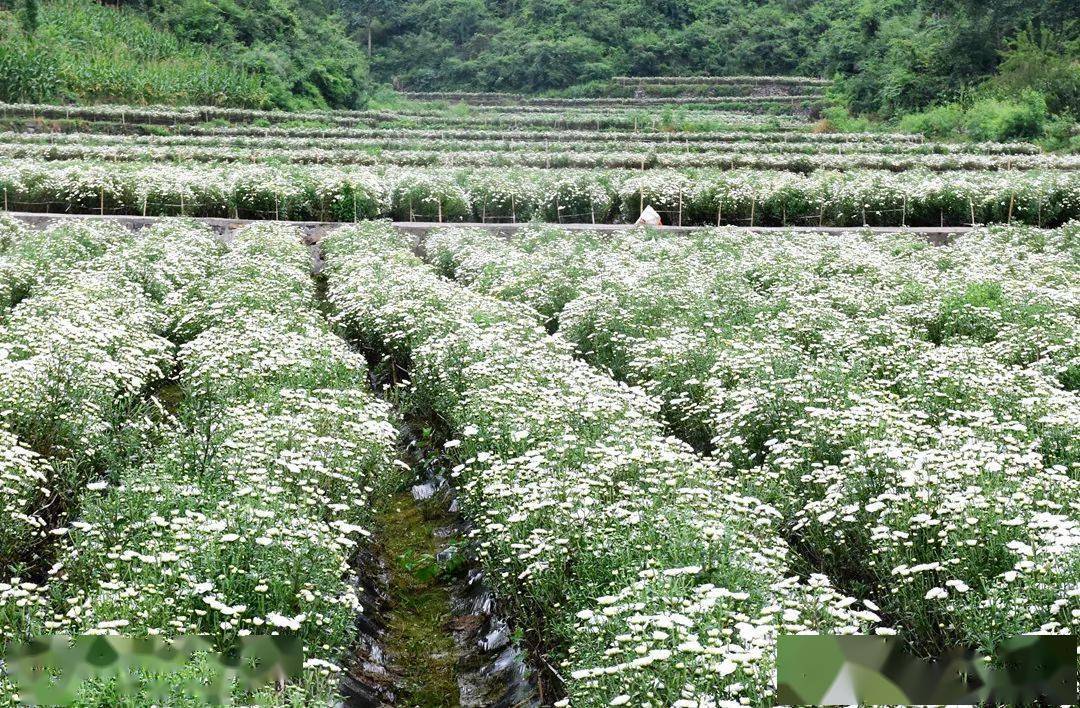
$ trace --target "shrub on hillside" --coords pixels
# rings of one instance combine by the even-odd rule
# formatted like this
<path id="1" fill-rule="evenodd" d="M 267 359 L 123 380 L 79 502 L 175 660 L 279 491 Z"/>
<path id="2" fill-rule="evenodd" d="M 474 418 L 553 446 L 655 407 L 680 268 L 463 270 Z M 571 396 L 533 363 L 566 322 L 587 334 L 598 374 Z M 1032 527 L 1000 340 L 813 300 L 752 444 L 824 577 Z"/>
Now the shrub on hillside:
<path id="1" fill-rule="evenodd" d="M 1038 139 L 1043 135 L 1049 116 L 1045 96 L 1037 91 L 1026 90 L 1015 100 L 986 99 L 978 101 L 967 111 L 964 122 L 964 130 L 973 139 L 981 141 L 1002 141 L 1022 139 Z"/>

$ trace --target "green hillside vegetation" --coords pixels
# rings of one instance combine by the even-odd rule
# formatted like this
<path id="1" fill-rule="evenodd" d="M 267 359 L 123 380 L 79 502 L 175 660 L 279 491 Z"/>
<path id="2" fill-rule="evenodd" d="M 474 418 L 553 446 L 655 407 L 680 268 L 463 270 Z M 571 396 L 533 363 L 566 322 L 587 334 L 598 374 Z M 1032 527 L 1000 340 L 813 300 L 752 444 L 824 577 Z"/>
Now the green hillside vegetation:
<path id="1" fill-rule="evenodd" d="M 227 0 L 155 0 L 128 2 L 120 7 L 104 6 L 89 0 L 49 0 L 40 2 L 0 2 L 0 99 L 7 101 L 76 102 L 122 102 L 140 104 L 197 104 L 268 108 L 355 107 L 363 102 L 367 78 L 365 57 L 359 47 L 345 36 L 344 26 L 333 12 L 334 2 Z"/>
<path id="2" fill-rule="evenodd" d="M 374 75 L 412 90 L 556 91 L 573 94 L 599 89 L 615 75 L 805 75 L 836 79 L 831 127 L 842 130 L 847 111 L 888 120 L 936 106 L 948 106 L 943 113 L 908 120 L 908 127 L 923 133 L 964 131 L 979 139 L 1039 136 L 1068 126 L 1080 111 L 1080 14 L 1074 0 L 756 0 L 516 0 L 510 3 L 493 0 L 342 0 L 355 37 L 363 44 L 372 35 Z M 1049 116 L 1066 116 L 1053 127 Z"/>
<path id="3" fill-rule="evenodd" d="M 1080 147 L 1076 121 L 1080 113 L 1080 14 L 1073 0 L 813 0 L 467 0 L 117 0 L 115 7 L 86 0 L 0 0 L 0 101 L 165 103 L 290 109 L 398 106 L 400 100 L 377 87 L 390 85 L 412 91 L 506 91 L 568 96 L 632 95 L 633 86 L 614 86 L 612 77 L 663 75 L 803 75 L 832 79 L 820 129 L 836 131 L 866 130 L 882 124 L 931 137 L 966 137 L 973 140 L 1038 139 L 1051 148 Z M 658 95 L 708 91 L 709 87 L 674 87 Z"/>

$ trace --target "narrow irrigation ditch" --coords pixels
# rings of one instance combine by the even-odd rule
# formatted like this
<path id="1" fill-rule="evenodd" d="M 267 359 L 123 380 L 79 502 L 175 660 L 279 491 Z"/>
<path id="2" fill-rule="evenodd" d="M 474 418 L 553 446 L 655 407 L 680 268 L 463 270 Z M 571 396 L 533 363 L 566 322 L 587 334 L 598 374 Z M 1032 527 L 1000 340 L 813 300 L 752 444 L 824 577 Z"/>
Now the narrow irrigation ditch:
<path id="1" fill-rule="evenodd" d="M 357 641 L 350 654 L 340 687 L 344 706 L 360 708 L 388 705 L 458 708 L 514 708 L 547 705 L 523 643 L 513 635 L 509 618 L 503 615 L 472 553 L 468 522 L 459 512 L 454 489 L 440 451 L 447 436 L 441 422 L 406 404 L 399 396 L 398 384 L 408 380 L 408 365 L 383 355 L 377 348 L 349 341 L 368 361 L 373 392 L 394 404 L 399 417 L 399 460 L 409 468 L 404 487 L 378 511 L 373 530 L 375 544 L 355 560 L 353 581 L 365 610 L 357 616 Z M 329 316 L 322 256 L 317 243 L 310 243 L 317 297 Z"/>

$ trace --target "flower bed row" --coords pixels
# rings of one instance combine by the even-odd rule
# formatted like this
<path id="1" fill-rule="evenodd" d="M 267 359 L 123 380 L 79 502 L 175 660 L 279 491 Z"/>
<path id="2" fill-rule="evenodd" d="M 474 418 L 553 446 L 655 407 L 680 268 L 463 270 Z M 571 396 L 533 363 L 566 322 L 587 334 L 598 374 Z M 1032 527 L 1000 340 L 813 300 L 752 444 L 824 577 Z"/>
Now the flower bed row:
<path id="1" fill-rule="evenodd" d="M 367 535 L 373 508 L 397 486 L 401 472 L 395 462 L 396 429 L 390 421 L 390 407 L 370 394 L 364 359 L 333 333 L 316 308 L 310 256 L 297 231 L 276 225 L 260 225 L 242 230 L 208 277 L 193 279 L 175 303 L 175 338 L 185 342 L 179 349 L 181 404 L 158 453 L 145 464 L 112 470 L 88 487 L 80 518 L 69 525 L 65 549 L 29 621 L 31 631 L 149 635 L 201 634 L 223 645 L 248 634 L 291 634 L 303 640 L 306 657 L 304 680 L 273 699 L 300 704 L 329 701 L 338 685 L 336 662 L 351 645 L 361 586 L 350 564 Z M 170 684 L 175 699 L 183 694 L 185 675 Z"/>
<path id="2" fill-rule="evenodd" d="M 9 312 L 0 325 L 0 422 L 4 441 L 4 522 L 0 531 L 0 569 L 3 579 L 29 574 L 37 577 L 52 558 L 40 555 L 69 513 L 77 511 L 85 482 L 94 475 L 139 453 L 155 425 L 153 413 L 140 405 L 153 386 L 172 372 L 172 344 L 164 337 L 169 328 L 168 303 L 185 281 L 203 275 L 218 251 L 215 237 L 199 227 L 158 226 L 136 238 L 117 225 L 57 222 L 42 232 L 27 231 L 19 236 L 24 257 L 37 257 L 43 267 L 25 298 Z M 15 611 L 5 594 L 1 615 L 6 636 Z"/>
<path id="3" fill-rule="evenodd" d="M 819 150 L 807 151 L 740 149 L 693 151 L 688 149 L 658 150 L 652 144 L 624 145 L 612 150 L 593 145 L 546 147 L 531 144 L 520 150 L 506 144 L 476 146 L 470 143 L 405 144 L 400 146 L 358 145 L 338 148 L 274 146 L 274 140 L 248 139 L 229 140 L 224 144 L 191 144 L 188 138 L 141 138 L 94 136 L 82 141 L 77 135 L 74 140 L 53 137 L 11 140 L 0 144 L 0 156 L 5 158 L 49 160 L 93 159 L 116 161 L 288 162 L 297 164 L 441 166 L 502 166 L 556 168 L 658 169 L 700 168 L 780 170 L 805 173 L 817 170 L 849 170 L 878 169 L 899 172 L 913 170 L 953 171 L 1029 170 L 1036 169 L 1073 170 L 1080 168 L 1080 156 L 1069 155 L 948 153 L 902 154 L 854 151 L 846 153 Z"/>
<path id="4" fill-rule="evenodd" d="M 647 204 L 659 211 L 665 223 L 682 225 L 939 226 L 999 222 L 1052 226 L 1080 216 L 1080 173 L 1071 171 L 895 173 L 877 171 L 815 172 L 809 175 L 751 170 L 635 173 L 612 171 L 403 168 L 370 169 L 342 166 L 228 165 L 26 161 L 0 162 L 0 187 L 7 207 L 11 210 L 234 217 L 342 221 L 389 216 L 402 221 L 544 221 L 574 223 L 633 222 Z"/>
<path id="5" fill-rule="evenodd" d="M 119 245 L 128 240 L 126 230 L 107 225 L 76 225 L 72 223 L 58 222 L 43 230 L 33 230 L 17 219 L 0 213 L 0 314 L 4 313 L 28 294 L 35 281 L 46 282 L 51 273 L 102 255 L 109 247 Z"/>
<path id="6" fill-rule="evenodd" d="M 418 121 L 434 125 L 523 125 L 594 128 L 659 128 L 667 119 L 653 111 L 635 111 L 608 109 L 554 109 L 537 106 L 503 107 L 473 107 L 467 115 L 454 114 L 420 105 L 396 111 L 313 111 L 291 112 L 225 108 L 209 106 L 192 107 L 103 105 L 85 106 L 60 106 L 48 104 L 0 104 L 0 118 L 19 117 L 65 120 L 119 121 L 123 123 L 162 125 L 196 124 L 212 121 L 226 121 L 243 123 L 260 122 L 276 124 L 308 121 L 340 126 L 397 124 L 410 125 Z M 806 124 L 775 116 L 715 111 L 692 111 L 683 109 L 680 116 L 687 119 L 701 119 L 711 124 L 724 123 L 739 127 L 760 125 L 793 127 Z"/>
<path id="7" fill-rule="evenodd" d="M 479 231 L 447 230 L 430 236 L 425 246 L 433 262 L 481 292 L 526 305 L 540 321 L 553 322 L 585 359 L 663 399 L 667 419 L 680 436 L 711 452 L 720 470 L 742 481 L 743 489 L 777 506 L 801 549 L 832 577 L 861 583 L 900 631 L 929 654 L 961 642 L 988 652 L 1003 639 L 1023 633 L 1076 633 L 1080 628 L 1080 406 L 1080 344 L 1075 292 L 1077 229 L 1073 224 L 1053 233 L 1011 228 L 969 234 L 951 247 L 931 248 L 914 237 L 857 235 L 744 236 L 720 230 L 697 238 L 657 238 L 641 232 L 612 240 L 537 229 L 513 245 Z"/>
<path id="8" fill-rule="evenodd" d="M 473 523 L 472 538 L 488 579 L 534 647 L 565 682 L 561 688 L 577 706 L 637 703 L 694 707 L 716 699 L 762 703 L 771 695 L 774 643 L 777 632 L 865 630 L 877 616 L 836 593 L 821 575 L 801 580 L 792 574 L 788 549 L 775 533 L 772 510 L 726 483 L 711 463 L 662 433 L 656 400 L 591 370 L 537 326 L 523 310 L 471 293 L 439 277 L 410 252 L 410 243 L 387 225 L 367 224 L 339 229 L 324 240 L 329 300 L 344 331 L 409 368 L 409 380 L 400 387 L 403 404 L 440 421 L 462 511 Z"/>
<path id="9" fill-rule="evenodd" d="M 371 137 L 314 135 L 251 135 L 211 132 L 204 134 L 135 135 L 82 132 L 31 134 L 15 132 L 0 133 L 0 140 L 9 145 L 9 151 L 45 151 L 48 145 L 59 151 L 96 148 L 173 148 L 164 154 L 177 155 L 206 148 L 236 150 L 236 158 L 261 155 L 265 150 L 279 150 L 301 162 L 305 155 L 320 156 L 322 161 L 336 162 L 365 159 L 361 153 L 370 152 L 369 158 L 394 159 L 379 152 L 416 152 L 426 156 L 441 152 L 459 152 L 471 155 L 491 151 L 522 153 L 527 157 L 542 152 L 556 162 L 566 161 L 568 153 L 584 152 L 591 155 L 612 154 L 612 160 L 629 153 L 641 155 L 650 165 L 679 156 L 687 160 L 734 164 L 746 159 L 799 160 L 803 156 L 864 155 L 869 167 L 892 156 L 896 165 L 906 165 L 917 156 L 934 156 L 942 165 L 949 155 L 959 163 L 981 157 L 986 168 L 1012 164 L 1016 169 L 1044 163 L 1047 167 L 1077 163 L 1068 156 L 1041 156 L 1038 146 L 1028 143 L 942 143 L 923 141 L 876 139 L 873 135 L 846 141 L 817 141 L 769 140 L 763 135 L 755 135 L 752 141 L 744 133 L 739 140 L 717 140 L 637 139 L 632 132 L 618 139 L 597 131 L 584 140 L 561 138 L 553 143 L 550 138 L 519 132 L 513 138 L 455 137 L 439 131 L 425 131 L 416 136 L 407 131 L 365 131 Z M 991 156 L 1002 156 L 991 162 Z"/>
<path id="10" fill-rule="evenodd" d="M 722 108 L 750 109 L 761 104 L 772 104 L 784 108 L 814 104 L 822 99 L 821 93 L 809 93 L 778 95 L 665 96 L 593 97 L 560 98 L 528 96 L 521 94 L 450 92 L 403 92 L 402 97 L 416 101 L 459 102 L 474 106 L 483 106 L 575 108 L 657 106 L 674 105 L 691 105 L 714 106 Z"/>
<path id="11" fill-rule="evenodd" d="M 637 131 L 559 130 L 504 130 L 473 128 L 454 128 L 434 129 L 419 127 L 338 128 L 311 126 L 263 126 L 247 124 L 243 125 L 191 125 L 177 126 L 172 135 L 259 136 L 326 138 L 352 138 L 358 140 L 393 139 L 479 141 L 542 141 L 552 143 L 626 141 L 648 143 L 669 143 L 680 145 L 687 143 L 728 143 L 753 144 L 758 141 L 787 145 L 837 144 L 856 146 L 880 144 L 884 151 L 922 145 L 934 146 L 934 151 L 951 150 L 965 151 L 969 145 L 961 143 L 928 143 L 920 134 L 890 133 L 819 133 L 792 131 L 669 131 L 659 132 Z M 1027 143 L 978 143 L 977 150 L 985 152 L 1012 152 L 1023 153 L 1038 152 L 1038 147 Z"/>

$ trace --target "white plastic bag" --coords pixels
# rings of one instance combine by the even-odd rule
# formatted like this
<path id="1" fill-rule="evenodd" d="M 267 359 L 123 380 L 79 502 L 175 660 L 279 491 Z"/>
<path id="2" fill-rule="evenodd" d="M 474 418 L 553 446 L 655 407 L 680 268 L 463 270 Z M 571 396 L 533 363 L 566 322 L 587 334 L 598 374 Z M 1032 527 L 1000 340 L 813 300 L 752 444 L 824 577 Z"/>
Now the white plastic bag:
<path id="1" fill-rule="evenodd" d="M 662 221 L 660 216 L 651 205 L 645 207 L 635 225 L 658 226 L 662 225 Z"/>

